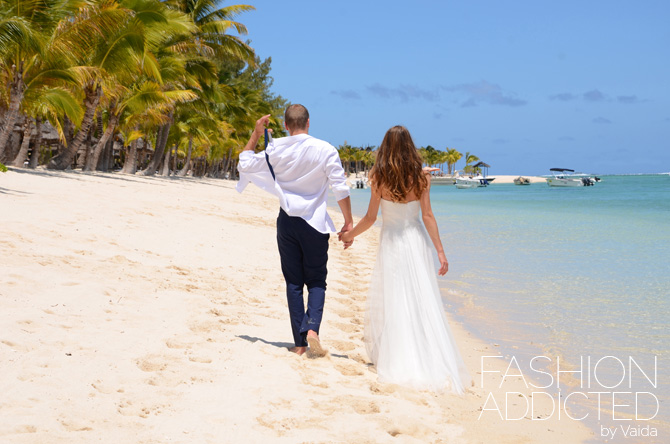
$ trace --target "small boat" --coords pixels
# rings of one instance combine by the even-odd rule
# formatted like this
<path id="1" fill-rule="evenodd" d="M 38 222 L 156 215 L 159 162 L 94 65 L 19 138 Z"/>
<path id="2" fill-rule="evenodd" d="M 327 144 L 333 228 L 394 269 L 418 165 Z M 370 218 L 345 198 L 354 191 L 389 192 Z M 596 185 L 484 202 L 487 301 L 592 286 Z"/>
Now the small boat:
<path id="1" fill-rule="evenodd" d="M 455 181 L 456 187 L 460 189 L 472 188 L 485 187 L 488 183 L 484 180 L 478 178 L 470 177 L 458 177 Z"/>
<path id="2" fill-rule="evenodd" d="M 479 175 L 473 177 L 473 179 L 478 180 L 479 180 L 482 185 L 482 186 L 486 186 L 492 183 L 495 179 L 495 177 L 489 176 L 484 176 L 480 174 L 477 174 Z"/>
<path id="3" fill-rule="evenodd" d="M 516 177 L 513 181 L 515 185 L 530 185 L 531 183 L 530 179 L 522 176 Z"/>
<path id="4" fill-rule="evenodd" d="M 551 168 L 552 177 L 546 178 L 549 187 L 571 187 L 592 186 L 601 180 L 597 177 L 592 177 L 586 174 L 580 173 L 575 173 L 575 171 L 571 169 L 557 168 Z"/>
<path id="5" fill-rule="evenodd" d="M 357 178 L 353 181 L 350 182 L 350 188 L 355 189 L 366 189 L 369 187 L 368 183 L 368 179 L 365 177 L 361 178 Z"/>
<path id="6" fill-rule="evenodd" d="M 445 176 L 431 176 L 431 184 L 436 185 L 444 185 L 446 184 L 451 185 L 455 184 L 455 179 L 453 176 L 447 175 L 443 175 Z"/>

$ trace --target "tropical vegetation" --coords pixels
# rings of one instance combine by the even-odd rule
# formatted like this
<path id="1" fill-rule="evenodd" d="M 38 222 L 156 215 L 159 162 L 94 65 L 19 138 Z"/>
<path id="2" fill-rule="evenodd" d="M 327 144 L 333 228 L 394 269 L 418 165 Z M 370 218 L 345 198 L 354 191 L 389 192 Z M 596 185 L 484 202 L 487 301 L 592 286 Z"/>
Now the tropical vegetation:
<path id="1" fill-rule="evenodd" d="M 371 169 L 375 162 L 376 151 L 374 146 L 354 147 L 345 142 L 337 148 L 344 168 L 347 175 L 353 173 L 357 174 L 362 173 L 366 174 Z M 429 145 L 418 149 L 419 154 L 422 159 L 425 166 L 440 169 L 441 174 L 445 173 L 444 169 L 446 168 L 446 174 L 451 175 L 456 173 L 455 165 L 464 155 L 454 148 L 447 148 L 443 151 Z M 466 164 L 462 171 L 470 174 L 479 172 L 479 168 L 474 168 L 472 164 L 479 161 L 478 157 L 468 152 L 465 156 Z"/>
<path id="2" fill-rule="evenodd" d="M 247 5 L 220 6 L 217 0 L 0 0 L 0 80 L 6 87 L 0 89 L 0 162 L 16 167 L 45 165 L 51 169 L 81 168 L 85 171 L 117 169 L 129 174 L 235 177 L 238 154 L 244 146 L 258 116 L 271 113 L 271 126 L 275 134 L 282 137 L 281 115 L 287 104 L 285 99 L 272 93 L 271 59 L 261 60 L 241 37 L 246 34 L 246 28 L 236 17 L 255 8 Z M 352 147 L 345 141 L 338 149 L 346 173 L 367 173 L 375 162 L 375 146 Z M 463 155 L 454 148 L 439 150 L 429 145 L 418 150 L 425 164 L 452 175 Z M 466 151 L 464 173 L 476 173 L 478 157 Z"/>
<path id="3" fill-rule="evenodd" d="M 246 34 L 246 27 L 235 18 L 254 7 L 246 5 L 219 6 L 218 0 L 0 0 L 0 80 L 8 87 L 0 89 L 0 160 L 17 167 L 44 164 L 51 169 L 81 168 L 88 171 L 121 168 L 125 173 L 199 175 L 223 177 L 234 174 L 238 155 L 246 142 L 257 116 L 270 113 L 274 134 L 283 135 L 279 117 L 287 104 L 284 99 L 271 93 L 270 59 L 261 61 L 239 36 Z M 57 140 L 45 144 L 42 137 L 45 125 L 53 129 Z"/>
<path id="4" fill-rule="evenodd" d="M 365 175 L 371 169 L 375 162 L 375 146 L 353 147 L 346 142 L 338 147 L 339 156 L 346 174 L 363 172 Z"/>

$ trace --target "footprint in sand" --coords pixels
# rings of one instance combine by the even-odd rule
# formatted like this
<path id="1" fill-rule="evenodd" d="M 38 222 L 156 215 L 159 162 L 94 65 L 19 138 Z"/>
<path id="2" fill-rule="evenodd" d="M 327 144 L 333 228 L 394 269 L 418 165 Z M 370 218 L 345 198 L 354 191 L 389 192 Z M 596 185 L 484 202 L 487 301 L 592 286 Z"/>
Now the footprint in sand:
<path id="1" fill-rule="evenodd" d="M 380 409 L 378 405 L 373 401 L 362 400 L 358 400 L 354 402 L 352 406 L 356 412 L 362 415 L 366 415 L 371 414 L 380 413 Z"/>
<path id="2" fill-rule="evenodd" d="M 302 380 L 303 384 L 309 385 L 325 389 L 328 389 L 329 387 L 328 383 L 324 381 L 320 381 L 314 376 L 316 375 L 305 375 L 307 376 L 303 376 Z"/>
<path id="3" fill-rule="evenodd" d="M 354 361 L 360 364 L 362 364 L 368 366 L 372 366 L 372 363 L 366 358 L 360 354 L 356 353 L 349 355 L 349 358 Z"/>
<path id="4" fill-rule="evenodd" d="M 386 395 L 391 394 L 395 392 L 395 387 L 392 385 L 381 384 L 377 382 L 374 382 L 370 384 L 369 388 L 372 393 L 382 395 Z"/>
<path id="5" fill-rule="evenodd" d="M 146 372 L 153 372 L 162 371 L 167 369 L 168 365 L 164 357 L 156 355 L 150 355 L 146 357 L 136 360 L 136 363 L 139 369 Z"/>
<path id="6" fill-rule="evenodd" d="M 166 345 L 168 348 L 175 349 L 184 349 L 189 348 L 193 345 L 190 343 L 179 341 L 180 340 L 173 338 L 169 338 L 171 339 L 166 340 Z"/>
<path id="7" fill-rule="evenodd" d="M 24 347 L 22 347 L 15 343 L 11 341 L 7 340 L 0 340 L 0 344 L 3 344 L 9 347 L 13 350 L 18 351 L 26 351 L 28 350 Z"/>
<path id="8" fill-rule="evenodd" d="M 333 322 L 332 325 L 336 328 L 344 332 L 349 333 L 359 332 L 360 331 L 360 327 L 354 324 L 348 323 L 337 322 Z"/>
<path id="9" fill-rule="evenodd" d="M 349 411 L 352 409 L 358 413 L 358 414 L 365 415 L 380 413 L 380 409 L 377 403 L 372 400 L 349 395 L 347 396 L 338 396 L 331 399 L 324 403 L 313 403 L 313 407 L 330 416 L 337 411 Z"/>
<path id="10" fill-rule="evenodd" d="M 356 344 L 352 342 L 340 341 L 330 341 L 331 344 L 339 351 L 343 352 L 347 352 L 355 349 L 356 348 Z"/>
<path id="11" fill-rule="evenodd" d="M 334 366 L 336 370 L 345 376 L 359 376 L 365 374 L 358 366 L 351 364 L 346 364 L 336 363 Z"/>
<path id="12" fill-rule="evenodd" d="M 94 430 L 80 420 L 72 419 L 67 419 L 59 418 L 58 420 L 61 424 L 67 431 L 74 432 L 89 431 Z"/>
<path id="13" fill-rule="evenodd" d="M 16 427 L 13 432 L 17 434 L 32 433 L 36 433 L 38 428 L 33 425 L 22 425 L 17 427 Z"/>
<path id="14" fill-rule="evenodd" d="M 92 382 L 91 385 L 94 389 L 100 393 L 105 394 L 111 394 L 120 391 L 112 385 L 104 382 L 100 380 L 96 380 L 93 384 Z"/>
<path id="15" fill-rule="evenodd" d="M 212 359 L 204 357 L 193 356 L 189 356 L 189 361 L 199 363 L 203 363 L 207 364 L 212 363 Z"/>
<path id="16" fill-rule="evenodd" d="M 355 312 L 349 309 L 333 309 L 332 311 L 337 315 L 342 318 L 348 318 L 354 320 L 351 318 L 355 318 L 358 314 Z"/>
<path id="17" fill-rule="evenodd" d="M 138 406 L 134 405 L 132 401 L 128 400 L 123 400 L 118 404 L 117 411 L 124 416 L 137 416 L 142 418 L 146 418 L 151 415 L 157 415 L 161 414 L 164 407 L 159 405 L 149 406 Z"/>

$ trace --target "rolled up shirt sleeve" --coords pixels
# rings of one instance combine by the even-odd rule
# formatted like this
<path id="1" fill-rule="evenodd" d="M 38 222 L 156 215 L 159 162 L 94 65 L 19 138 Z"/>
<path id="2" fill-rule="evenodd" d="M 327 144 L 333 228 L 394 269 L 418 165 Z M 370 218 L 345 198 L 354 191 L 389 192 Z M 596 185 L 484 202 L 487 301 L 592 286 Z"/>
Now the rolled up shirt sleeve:
<path id="1" fill-rule="evenodd" d="M 255 173 L 266 170 L 268 168 L 267 165 L 264 152 L 256 153 L 249 150 L 244 150 L 239 155 L 239 160 L 237 168 L 239 172 L 250 173 Z"/>
<path id="2" fill-rule="evenodd" d="M 332 146 L 326 160 L 325 171 L 330 185 L 337 202 L 350 196 L 350 190 L 348 185 L 347 185 L 345 173 L 340 160 L 339 154 L 335 148 Z"/>
<path id="3" fill-rule="evenodd" d="M 247 150 L 240 153 L 238 162 L 239 180 L 236 186 L 236 190 L 241 194 L 249 183 L 253 183 L 260 188 L 273 194 L 278 195 L 277 186 L 270 172 L 265 156 L 264 152 L 255 154 L 251 151 Z"/>

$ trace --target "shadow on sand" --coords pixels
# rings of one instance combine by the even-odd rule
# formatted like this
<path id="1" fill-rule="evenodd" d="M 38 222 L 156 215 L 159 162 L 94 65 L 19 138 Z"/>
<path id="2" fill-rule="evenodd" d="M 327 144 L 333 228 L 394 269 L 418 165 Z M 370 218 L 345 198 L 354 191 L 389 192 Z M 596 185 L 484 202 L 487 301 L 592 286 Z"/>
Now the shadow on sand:
<path id="1" fill-rule="evenodd" d="M 254 343 L 258 341 L 262 342 L 266 344 L 271 345 L 275 347 L 287 349 L 293 347 L 294 345 L 293 343 L 279 342 L 272 342 L 261 338 L 248 336 L 249 335 L 236 335 L 240 338 L 248 341 Z M 333 357 L 345 359 L 349 359 L 349 355 L 344 355 L 328 353 Z"/>

